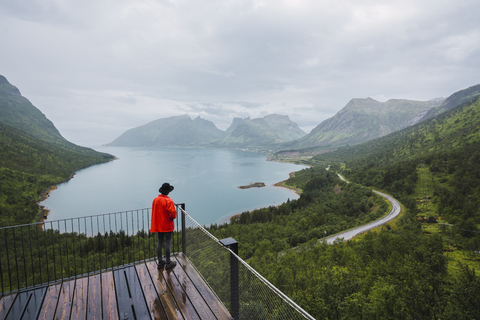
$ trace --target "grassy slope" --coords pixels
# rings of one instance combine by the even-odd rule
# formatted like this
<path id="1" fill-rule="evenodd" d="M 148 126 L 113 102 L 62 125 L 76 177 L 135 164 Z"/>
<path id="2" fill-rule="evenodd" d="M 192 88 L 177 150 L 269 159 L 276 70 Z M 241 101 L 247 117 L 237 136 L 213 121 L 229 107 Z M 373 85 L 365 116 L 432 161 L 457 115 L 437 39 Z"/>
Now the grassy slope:
<path id="1" fill-rule="evenodd" d="M 391 184 L 384 183 L 385 173 L 400 163 L 408 163 L 415 168 L 417 180 L 411 193 L 400 192 L 399 196 L 414 200 L 415 210 L 410 216 L 420 224 L 424 235 L 443 234 L 444 240 L 448 245 L 445 254 L 449 256 L 449 267 L 451 271 L 459 270 L 458 261 L 480 270 L 479 256 L 471 253 L 476 244 L 476 234 L 480 233 L 480 216 L 476 209 L 480 195 L 480 179 L 477 167 L 480 147 L 480 98 L 475 101 L 465 104 L 435 118 L 402 131 L 361 145 L 342 149 L 329 154 L 319 155 L 313 158 L 321 163 L 344 162 L 343 172 L 355 181 L 394 190 Z M 428 217 L 433 217 L 439 223 L 431 224 L 427 223 Z"/>
<path id="2" fill-rule="evenodd" d="M 478 136 L 480 100 L 460 107 L 434 120 L 359 146 L 344 149 L 333 153 L 316 156 L 312 163 L 318 167 L 301 171 L 288 184 L 307 190 L 307 185 L 327 186 L 320 173 L 327 164 L 331 164 L 330 171 L 340 171 L 351 181 L 385 190 L 404 201 L 403 214 L 387 226 L 360 236 L 355 240 L 330 246 L 317 244 L 315 237 L 321 238 L 326 227 L 345 227 L 346 218 L 339 213 L 360 203 L 356 197 L 350 196 L 339 201 L 337 206 L 330 204 L 337 197 L 332 184 L 325 190 L 329 197 L 319 198 L 312 192 L 302 194 L 300 199 L 280 206 L 242 214 L 232 225 L 213 228 L 212 232 L 220 237 L 232 236 L 240 239 L 241 250 L 252 266 L 317 319 L 474 319 L 480 316 L 478 297 L 480 293 L 480 260 L 474 250 L 480 238 L 475 230 L 479 223 L 480 177 L 480 145 Z M 456 221 L 453 227 L 425 223 L 427 217 L 435 217 L 439 223 Z M 303 243 L 298 249 L 277 252 L 298 242 Z M 298 208 L 298 204 L 308 200 L 317 206 Z M 333 212 L 336 220 L 327 221 L 329 212 Z M 291 213 L 282 212 L 290 207 Z"/>
<path id="3" fill-rule="evenodd" d="M 25 98 L 21 96 L 19 90 L 10 84 L 4 77 L 0 75 L 0 217 L 0 226 L 34 222 L 39 212 L 39 208 L 36 203 L 43 191 L 51 185 L 67 180 L 75 170 L 97 163 L 105 162 L 113 159 L 112 155 L 97 152 L 92 149 L 79 146 L 71 143 L 63 138 L 50 120 L 49 120 Z"/>

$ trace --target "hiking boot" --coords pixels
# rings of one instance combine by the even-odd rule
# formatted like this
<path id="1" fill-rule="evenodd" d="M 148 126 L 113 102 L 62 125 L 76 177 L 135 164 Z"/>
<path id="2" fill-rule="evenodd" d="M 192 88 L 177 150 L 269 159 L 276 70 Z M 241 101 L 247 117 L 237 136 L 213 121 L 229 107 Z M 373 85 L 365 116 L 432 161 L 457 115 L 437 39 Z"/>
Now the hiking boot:
<path id="1" fill-rule="evenodd" d="M 159 269 L 163 268 L 164 264 L 165 266 L 165 261 L 163 260 L 158 263 L 157 264 L 157 269 Z"/>
<path id="2" fill-rule="evenodd" d="M 176 262 L 175 261 L 171 261 L 167 263 L 166 262 L 165 269 L 168 270 L 174 268 L 176 266 Z"/>

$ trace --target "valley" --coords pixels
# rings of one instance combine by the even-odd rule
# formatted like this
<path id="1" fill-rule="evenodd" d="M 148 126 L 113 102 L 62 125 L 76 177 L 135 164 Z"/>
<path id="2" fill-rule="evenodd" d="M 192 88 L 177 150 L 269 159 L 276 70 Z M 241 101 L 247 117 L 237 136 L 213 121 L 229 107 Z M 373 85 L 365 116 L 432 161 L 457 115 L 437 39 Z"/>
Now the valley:
<path id="1" fill-rule="evenodd" d="M 239 242 L 239 256 L 274 285 L 317 319 L 480 319 L 480 274 L 480 167 L 480 108 L 479 85 L 455 92 L 446 99 L 412 104 L 419 106 L 415 112 L 400 117 L 408 118 L 397 127 L 385 128 L 388 113 L 381 117 L 378 108 L 373 117 L 368 112 L 376 108 L 394 105 L 394 113 L 413 102 L 398 100 L 383 104 L 371 99 L 354 99 L 336 116 L 299 138 L 286 134 L 297 130 L 286 116 L 234 120 L 232 131 L 219 132 L 213 123 L 200 118 L 192 119 L 187 115 L 169 118 L 168 122 L 184 128 L 183 133 L 176 135 L 171 131 L 158 131 L 157 124 L 167 120 L 160 119 L 130 132 L 116 142 L 129 143 L 141 141 L 144 146 L 157 147 L 166 140 L 170 143 L 163 147 L 198 146 L 205 148 L 253 149 L 270 153 L 272 160 L 304 164 L 310 167 L 296 172 L 283 185 L 299 191 L 299 198 L 237 215 L 227 223 L 212 224 L 207 228 L 218 240 L 231 237 Z M 40 211 L 36 201 L 45 189 L 68 178 L 77 169 L 113 160 L 114 156 L 75 145 L 64 139 L 49 120 L 2 77 L 0 84 L 0 191 L 0 224 L 6 226 L 32 222 Z M 390 195 L 399 201 L 393 207 L 401 206 L 401 213 L 389 222 L 356 236 L 348 241 L 337 240 L 328 245 L 324 237 L 366 225 L 387 215 L 392 210 L 384 198 L 373 190 Z M 94 256 L 96 252 L 87 250 L 83 254 Z M 346 132 L 357 124 L 360 130 Z M 259 188 L 240 192 L 259 191 L 268 188 Z M 368 141 L 361 141 L 360 136 L 366 136 Z M 350 182 L 340 180 L 338 174 Z M 373 128 L 370 121 L 378 123 Z"/>

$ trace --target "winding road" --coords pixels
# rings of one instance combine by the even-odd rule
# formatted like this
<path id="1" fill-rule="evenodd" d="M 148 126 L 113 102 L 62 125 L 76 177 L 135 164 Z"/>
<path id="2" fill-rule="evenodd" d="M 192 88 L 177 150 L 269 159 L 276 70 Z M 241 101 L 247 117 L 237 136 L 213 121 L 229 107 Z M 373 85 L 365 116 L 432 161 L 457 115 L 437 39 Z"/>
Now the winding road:
<path id="1" fill-rule="evenodd" d="M 380 219 L 365 225 L 356 228 L 351 230 L 345 231 L 335 235 L 326 238 L 321 240 L 326 240 L 327 244 L 332 244 L 337 239 L 349 240 L 360 234 L 373 228 L 377 227 L 386 223 L 398 216 L 401 210 L 401 207 L 398 201 L 392 197 L 386 194 L 373 190 L 372 191 L 382 196 L 388 200 L 391 204 L 392 208 L 389 214 L 385 216 Z M 340 178 L 348 183 L 342 176 L 338 174 Z"/>

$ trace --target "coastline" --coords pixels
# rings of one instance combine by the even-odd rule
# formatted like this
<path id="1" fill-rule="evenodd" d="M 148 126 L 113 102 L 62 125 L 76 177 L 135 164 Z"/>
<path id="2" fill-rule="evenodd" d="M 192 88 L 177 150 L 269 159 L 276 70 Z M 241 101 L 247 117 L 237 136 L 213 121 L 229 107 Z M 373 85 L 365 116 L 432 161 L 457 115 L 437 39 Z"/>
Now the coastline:
<path id="1" fill-rule="evenodd" d="M 49 209 L 46 209 L 46 207 L 40 204 L 42 202 L 48 198 L 51 191 L 57 189 L 57 186 L 63 183 L 65 183 L 72 179 L 78 171 L 92 166 L 107 163 L 111 161 L 118 160 L 118 159 L 115 155 L 113 159 L 106 162 L 95 163 L 84 167 L 75 169 L 68 178 L 55 184 L 50 186 L 49 188 L 42 192 L 41 196 L 40 197 L 37 202 L 36 202 L 39 207 L 40 211 L 37 217 L 36 222 L 39 223 L 43 223 L 45 219 L 46 220 L 48 215 L 50 211 Z"/>
<path id="2" fill-rule="evenodd" d="M 281 187 L 289 189 L 293 191 L 299 196 L 301 195 L 301 193 L 299 189 L 290 187 L 285 185 L 285 183 L 288 179 L 281 181 L 275 184 L 274 185 L 274 186 L 279 187 Z M 295 177 L 294 176 L 296 171 L 289 173 L 289 178 Z"/>
<path id="3" fill-rule="evenodd" d="M 56 185 L 51 185 L 47 190 L 43 191 L 43 192 L 37 202 L 38 206 L 39 204 L 40 212 L 37 218 L 36 222 L 44 222 L 44 221 L 47 217 L 49 212 L 50 211 L 44 207 L 46 206 L 40 205 L 40 203 L 48 198 L 51 191 L 57 189 L 57 185 L 55 184 Z"/>

